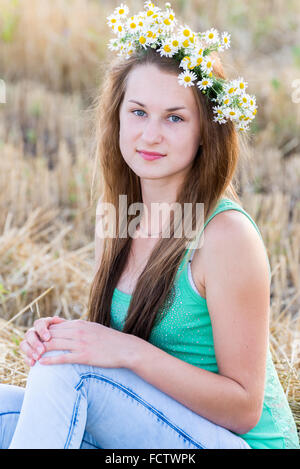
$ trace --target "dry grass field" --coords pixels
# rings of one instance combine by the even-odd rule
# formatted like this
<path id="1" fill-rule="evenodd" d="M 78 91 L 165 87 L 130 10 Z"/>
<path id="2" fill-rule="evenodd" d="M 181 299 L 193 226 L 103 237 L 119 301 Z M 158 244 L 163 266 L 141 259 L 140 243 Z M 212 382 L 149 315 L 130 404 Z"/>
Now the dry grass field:
<path id="1" fill-rule="evenodd" d="M 110 35 L 105 19 L 120 2 L 101 0 L 0 0 L 0 78 L 5 84 L 6 100 L 0 106 L 0 381 L 25 386 L 28 369 L 24 364 L 18 346 L 26 330 L 38 316 L 60 315 L 67 318 L 85 317 L 88 291 L 93 272 L 95 210 L 97 197 L 97 178 L 92 178 L 94 168 L 92 123 L 93 119 L 92 105 L 101 79 L 101 68 L 111 52 L 105 47 Z M 263 236 L 272 268 L 270 337 L 271 350 L 278 373 L 300 430 L 300 22 L 300 4 L 298 0 L 225 0 L 173 0 L 171 4 L 178 17 L 197 31 L 204 31 L 210 27 L 231 33 L 231 48 L 221 55 L 229 79 L 242 75 L 249 83 L 249 91 L 257 96 L 258 114 L 252 125 L 248 145 L 247 158 L 241 153 L 241 163 L 237 175 L 240 196 L 244 207 L 255 220 Z M 133 13 L 143 8 L 143 0 L 125 2 Z"/>

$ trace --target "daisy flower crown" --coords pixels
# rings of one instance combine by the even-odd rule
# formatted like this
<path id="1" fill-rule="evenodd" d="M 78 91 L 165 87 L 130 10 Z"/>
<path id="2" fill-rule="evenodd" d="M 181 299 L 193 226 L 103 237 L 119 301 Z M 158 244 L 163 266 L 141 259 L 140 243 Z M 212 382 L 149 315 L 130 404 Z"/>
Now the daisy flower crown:
<path id="1" fill-rule="evenodd" d="M 162 56 L 173 57 L 183 70 L 178 76 L 178 83 L 185 87 L 196 85 L 209 100 L 213 102 L 214 121 L 222 124 L 230 120 L 235 123 L 239 131 L 248 131 L 250 122 L 254 119 L 257 112 L 256 100 L 255 96 L 246 93 L 247 84 L 242 77 L 232 80 L 227 80 L 214 76 L 213 69 L 214 59 L 210 57 L 210 53 L 214 51 L 222 52 L 230 47 L 230 34 L 224 31 L 221 36 L 217 30 L 212 28 L 205 32 L 194 32 L 187 24 L 179 25 L 170 3 L 165 3 L 165 10 L 160 9 L 150 1 L 144 1 L 144 10 L 132 16 L 128 16 L 129 10 L 126 4 L 122 4 L 114 10 L 112 14 L 107 17 L 107 23 L 117 37 L 109 40 L 108 48 L 113 51 L 118 51 L 117 55 L 128 59 L 134 51 L 141 51 L 151 47 Z"/>

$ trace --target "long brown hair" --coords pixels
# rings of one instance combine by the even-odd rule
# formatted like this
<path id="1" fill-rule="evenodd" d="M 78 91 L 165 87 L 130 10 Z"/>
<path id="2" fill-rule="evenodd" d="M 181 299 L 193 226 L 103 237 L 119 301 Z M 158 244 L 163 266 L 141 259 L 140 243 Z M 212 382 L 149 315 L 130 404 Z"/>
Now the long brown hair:
<path id="1" fill-rule="evenodd" d="M 100 195 L 102 202 L 111 203 L 116 209 L 117 226 L 127 227 L 133 217 L 125 213 L 119 213 L 119 194 L 125 194 L 127 198 L 127 209 L 131 203 L 142 202 L 142 198 L 139 178 L 124 161 L 119 146 L 119 111 L 125 93 L 128 74 L 138 65 L 153 64 L 163 71 L 178 75 L 180 70 L 174 59 L 162 56 L 149 47 L 144 53 L 136 52 L 127 59 L 115 59 L 106 70 L 96 107 L 97 137 L 96 159 L 100 167 Z M 182 205 L 187 202 L 194 204 L 204 203 L 204 220 L 206 220 L 222 197 L 228 197 L 240 203 L 233 180 L 239 157 L 239 139 L 234 124 L 230 121 L 221 125 L 213 121 L 212 102 L 208 102 L 206 98 L 197 87 L 192 86 L 200 114 L 202 143 L 198 150 L 191 169 L 178 193 L 177 203 Z M 178 268 L 186 252 L 188 241 L 185 236 L 179 238 L 174 237 L 175 223 L 171 213 L 171 236 L 159 239 L 151 253 L 147 263 L 138 280 L 132 295 L 123 331 L 148 340 L 152 329 L 166 303 L 172 296 L 173 285 Z M 125 267 L 131 248 L 132 237 L 116 237 L 104 237 L 101 261 L 90 288 L 88 307 L 88 319 L 110 327 L 110 314 L 113 292 Z M 215 54 L 216 60 L 213 71 L 216 76 L 225 78 L 223 68 L 217 54 Z M 193 229 L 197 226 L 195 212 L 192 216 Z"/>

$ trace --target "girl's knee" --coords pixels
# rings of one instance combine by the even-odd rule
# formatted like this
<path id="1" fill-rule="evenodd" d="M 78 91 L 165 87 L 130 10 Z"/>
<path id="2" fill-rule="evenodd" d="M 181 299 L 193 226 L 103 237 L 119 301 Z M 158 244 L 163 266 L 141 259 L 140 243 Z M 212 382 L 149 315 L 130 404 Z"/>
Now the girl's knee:
<path id="1" fill-rule="evenodd" d="M 18 386 L 6 384 L 0 384 L 0 414 L 11 412 L 19 412 L 22 406 L 24 395 L 24 388 Z"/>

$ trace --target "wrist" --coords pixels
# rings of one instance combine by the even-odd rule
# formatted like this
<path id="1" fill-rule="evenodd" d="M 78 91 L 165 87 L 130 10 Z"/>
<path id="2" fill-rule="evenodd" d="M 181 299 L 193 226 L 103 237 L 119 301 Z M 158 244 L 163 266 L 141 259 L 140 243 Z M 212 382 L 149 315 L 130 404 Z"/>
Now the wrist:
<path id="1" fill-rule="evenodd" d="M 136 336 L 127 333 L 128 339 L 126 350 L 122 358 L 123 363 L 123 367 L 132 370 L 130 371 L 135 371 L 137 368 L 144 350 L 148 343 L 148 342 Z"/>

